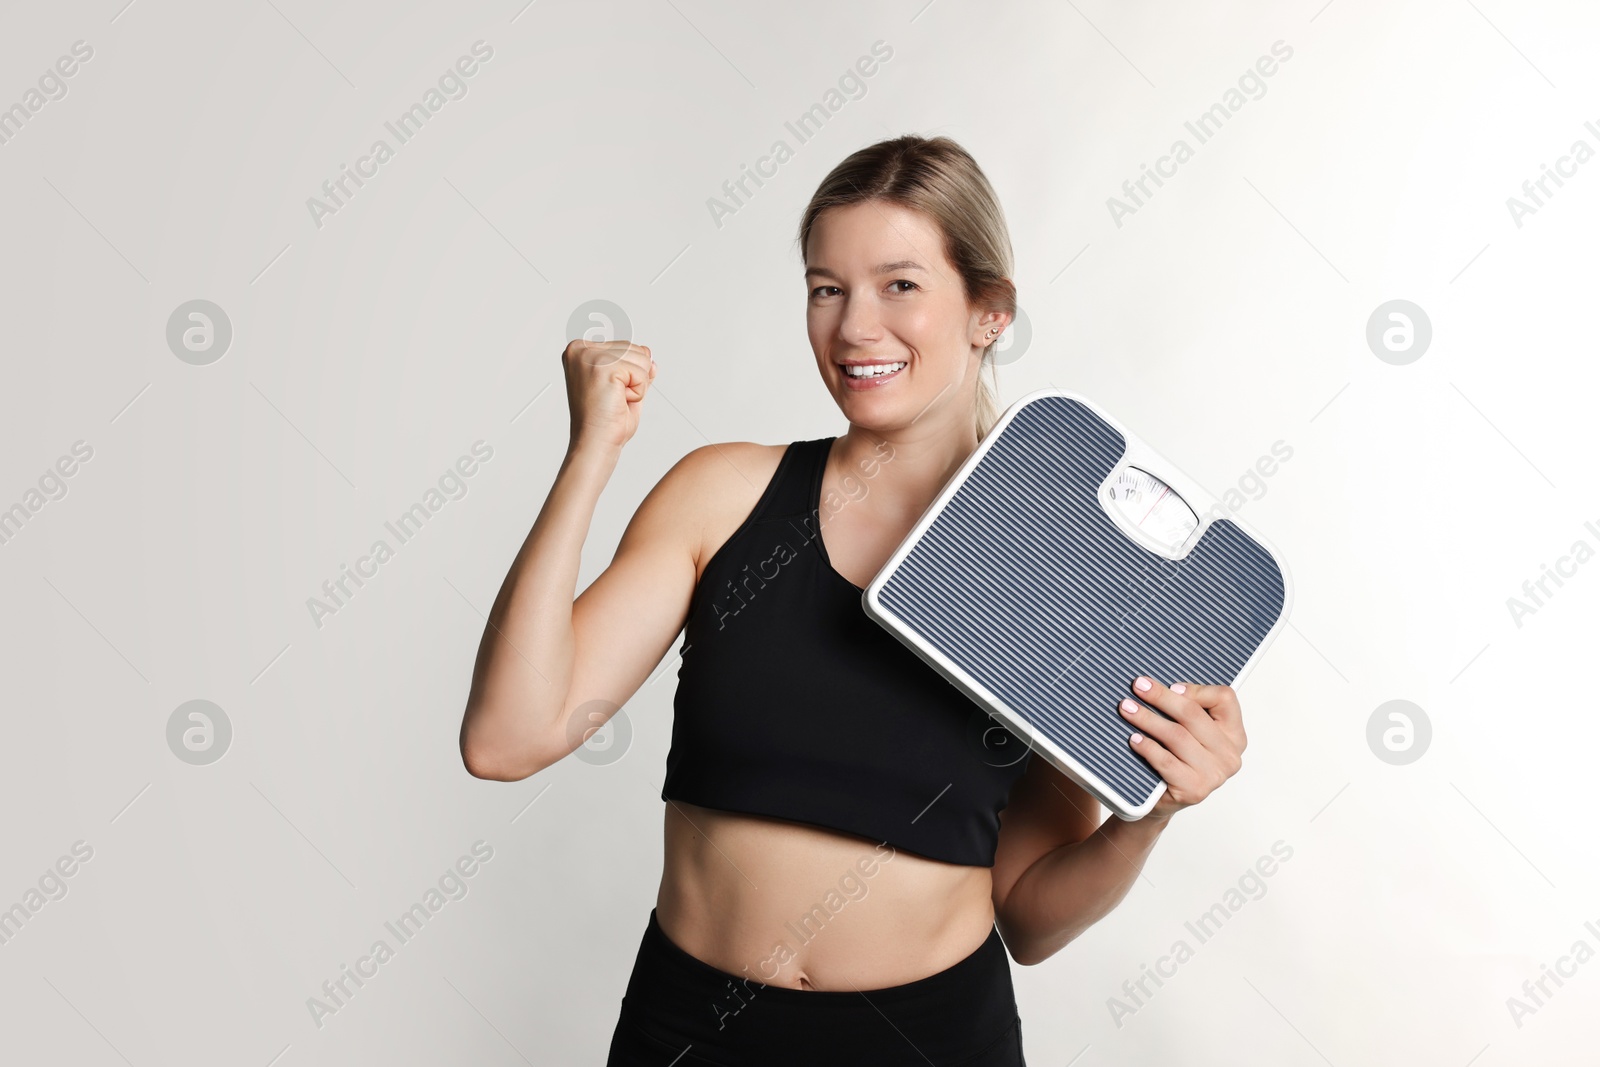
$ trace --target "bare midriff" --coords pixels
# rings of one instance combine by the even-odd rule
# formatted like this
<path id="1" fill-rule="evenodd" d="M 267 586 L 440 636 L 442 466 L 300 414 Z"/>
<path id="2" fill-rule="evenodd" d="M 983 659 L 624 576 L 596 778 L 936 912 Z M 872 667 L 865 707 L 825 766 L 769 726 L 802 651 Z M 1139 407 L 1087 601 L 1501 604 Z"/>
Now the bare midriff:
<path id="1" fill-rule="evenodd" d="M 908 983 L 945 969 L 967 957 L 987 939 L 994 922 L 990 868 L 941 862 L 860 837 L 791 821 L 706 808 L 673 799 L 666 804 L 663 875 L 655 911 L 663 932 L 679 949 L 720 970 L 770 986 L 823 991 L 868 991 Z"/>

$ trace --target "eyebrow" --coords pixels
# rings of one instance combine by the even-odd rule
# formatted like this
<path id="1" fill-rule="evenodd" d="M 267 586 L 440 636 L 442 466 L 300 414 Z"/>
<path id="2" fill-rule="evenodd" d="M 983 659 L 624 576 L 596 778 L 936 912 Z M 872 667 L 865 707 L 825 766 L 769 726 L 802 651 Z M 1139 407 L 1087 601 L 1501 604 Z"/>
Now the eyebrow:
<path id="1" fill-rule="evenodd" d="M 874 269 L 875 273 L 882 274 L 903 270 L 916 270 L 926 272 L 926 268 L 912 260 L 902 260 L 880 264 Z M 837 274 L 823 266 L 814 266 L 806 268 L 805 277 L 816 276 L 830 278 L 837 281 L 843 279 Z"/>

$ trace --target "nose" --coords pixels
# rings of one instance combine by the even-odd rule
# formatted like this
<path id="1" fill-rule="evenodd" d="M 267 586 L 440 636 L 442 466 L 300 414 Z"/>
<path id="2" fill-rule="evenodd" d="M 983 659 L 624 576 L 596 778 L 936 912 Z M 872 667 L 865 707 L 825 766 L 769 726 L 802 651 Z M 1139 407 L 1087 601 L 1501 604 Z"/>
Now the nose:
<path id="1" fill-rule="evenodd" d="M 839 329 L 841 339 L 847 344 L 859 347 L 870 343 L 878 338 L 881 332 L 881 323 L 876 311 L 875 303 L 868 297 L 852 297 L 847 297 Z"/>

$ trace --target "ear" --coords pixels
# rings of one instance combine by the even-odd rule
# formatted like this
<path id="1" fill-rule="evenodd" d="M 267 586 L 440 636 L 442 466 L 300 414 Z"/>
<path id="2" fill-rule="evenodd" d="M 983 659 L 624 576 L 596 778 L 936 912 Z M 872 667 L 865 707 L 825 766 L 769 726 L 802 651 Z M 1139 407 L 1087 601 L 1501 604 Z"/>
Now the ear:
<path id="1" fill-rule="evenodd" d="M 973 342 L 978 348 L 985 348 L 999 340 L 1011 321 L 1011 315 L 1002 311 L 990 311 L 979 317 Z"/>

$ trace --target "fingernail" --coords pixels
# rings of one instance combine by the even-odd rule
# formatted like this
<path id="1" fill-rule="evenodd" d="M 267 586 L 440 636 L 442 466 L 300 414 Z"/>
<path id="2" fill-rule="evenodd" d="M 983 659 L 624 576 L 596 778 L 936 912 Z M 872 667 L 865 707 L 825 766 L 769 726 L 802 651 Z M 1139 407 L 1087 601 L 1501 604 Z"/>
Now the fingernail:
<path id="1" fill-rule="evenodd" d="M 1134 688 L 1139 691 L 1146 691 L 1150 689 L 1152 684 L 1149 678 L 1142 677 L 1138 677 L 1134 684 Z"/>
<path id="2" fill-rule="evenodd" d="M 1130 714 L 1135 713 L 1138 709 L 1138 705 L 1130 699 L 1124 699 L 1119 706 L 1122 711 Z"/>
<path id="3" fill-rule="evenodd" d="M 1139 744 L 1143 739 L 1141 735 L 1137 733 L 1131 734 L 1130 741 L 1135 745 Z"/>
<path id="4" fill-rule="evenodd" d="M 1186 692 L 1186 686 L 1182 683 L 1176 683 L 1170 687 L 1172 692 L 1181 694 Z"/>

